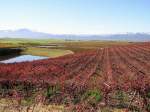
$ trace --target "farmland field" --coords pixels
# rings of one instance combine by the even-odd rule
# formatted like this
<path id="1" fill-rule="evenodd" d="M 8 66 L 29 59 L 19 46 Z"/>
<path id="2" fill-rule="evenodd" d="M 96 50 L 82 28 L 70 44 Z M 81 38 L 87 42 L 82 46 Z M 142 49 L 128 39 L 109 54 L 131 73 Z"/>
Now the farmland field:
<path id="1" fill-rule="evenodd" d="M 21 0 L 1 0 L 0 3 L 0 112 L 150 112 L 150 0 Z"/>
<path id="2" fill-rule="evenodd" d="M 74 111 L 79 112 L 93 112 L 97 111 L 108 112 L 114 111 L 127 112 L 137 111 L 138 112 L 150 112 L 150 68 L 150 43 L 133 43 L 127 44 L 123 43 L 119 44 L 113 44 L 108 43 L 107 45 L 103 44 L 96 43 L 92 44 L 87 42 L 78 42 L 69 42 L 62 45 L 74 46 L 75 47 L 70 47 L 69 51 L 74 48 L 74 54 L 70 54 L 63 56 L 30 62 L 26 62 L 10 64 L 0 64 L 0 95 L 2 99 L 4 98 L 8 100 L 12 99 L 17 101 L 16 105 L 21 105 L 17 108 L 21 108 L 36 107 L 40 103 L 46 105 L 63 105 L 65 111 L 70 112 Z M 79 51 L 76 49 L 80 47 Z M 66 47 L 62 47 L 63 50 Z"/>

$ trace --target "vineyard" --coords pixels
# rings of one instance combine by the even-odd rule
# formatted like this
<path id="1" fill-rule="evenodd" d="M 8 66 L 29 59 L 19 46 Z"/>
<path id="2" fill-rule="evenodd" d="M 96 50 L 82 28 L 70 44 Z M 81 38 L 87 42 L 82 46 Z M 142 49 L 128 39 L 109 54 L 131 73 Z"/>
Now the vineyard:
<path id="1" fill-rule="evenodd" d="M 118 108 L 123 110 L 126 112 L 134 111 L 141 112 L 150 112 L 150 43 L 139 43 L 127 45 L 102 48 L 86 51 L 81 52 L 74 54 L 63 56 L 57 58 L 40 60 L 31 62 L 27 62 L 8 64 L 0 64 L 0 98 L 13 98 L 17 100 L 20 105 L 23 99 L 33 98 L 35 102 L 41 102 L 46 105 L 47 104 L 65 105 L 70 110 L 74 110 L 78 112 L 94 112 L 98 110 L 101 110 L 107 107 L 112 108 Z"/>

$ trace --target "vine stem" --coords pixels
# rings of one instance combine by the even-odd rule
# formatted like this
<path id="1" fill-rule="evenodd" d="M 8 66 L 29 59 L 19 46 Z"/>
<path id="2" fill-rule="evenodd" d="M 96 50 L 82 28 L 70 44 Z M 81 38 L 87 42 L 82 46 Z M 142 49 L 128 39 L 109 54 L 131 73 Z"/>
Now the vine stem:
<path id="1" fill-rule="evenodd" d="M 129 110 L 130 107 L 137 93 L 137 91 L 135 91 L 133 95 L 132 99 L 131 99 L 127 109 Z"/>

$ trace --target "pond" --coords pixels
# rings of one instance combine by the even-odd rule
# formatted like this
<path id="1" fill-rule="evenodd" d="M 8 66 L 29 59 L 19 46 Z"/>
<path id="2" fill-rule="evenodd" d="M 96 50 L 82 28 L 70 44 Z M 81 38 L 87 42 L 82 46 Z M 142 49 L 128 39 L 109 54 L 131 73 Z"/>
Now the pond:
<path id="1" fill-rule="evenodd" d="M 0 63 L 12 63 L 19 62 L 32 61 L 36 60 L 47 59 L 48 57 L 39 56 L 27 55 L 22 55 L 12 58 L 6 60 L 0 61 Z"/>

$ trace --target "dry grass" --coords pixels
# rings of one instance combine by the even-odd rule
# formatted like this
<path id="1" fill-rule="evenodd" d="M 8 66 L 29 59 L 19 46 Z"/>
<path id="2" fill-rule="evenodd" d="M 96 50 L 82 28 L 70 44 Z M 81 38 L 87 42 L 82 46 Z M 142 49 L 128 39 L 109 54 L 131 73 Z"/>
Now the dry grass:
<path id="1" fill-rule="evenodd" d="M 1 99 L 0 102 L 0 112 L 65 112 L 64 106 L 62 105 L 44 105 L 40 103 L 36 104 L 33 104 L 29 106 L 24 106 L 20 105 L 18 106 L 17 102 L 15 100 L 7 99 Z"/>

